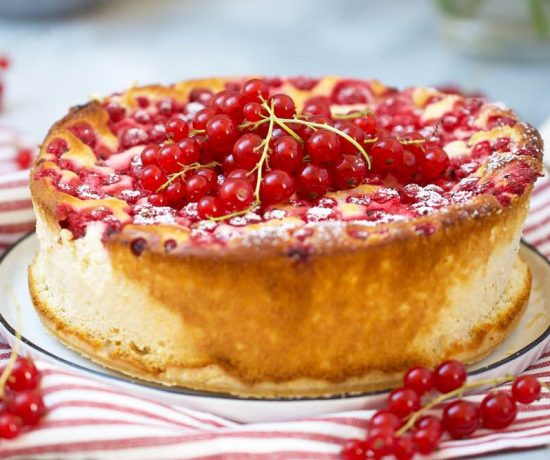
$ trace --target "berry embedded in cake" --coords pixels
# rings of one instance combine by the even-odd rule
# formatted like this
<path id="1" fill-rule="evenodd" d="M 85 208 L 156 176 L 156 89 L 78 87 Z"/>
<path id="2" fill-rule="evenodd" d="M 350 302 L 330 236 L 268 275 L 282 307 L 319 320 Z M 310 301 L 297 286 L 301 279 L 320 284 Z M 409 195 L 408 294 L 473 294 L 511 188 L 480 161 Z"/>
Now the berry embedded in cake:
<path id="1" fill-rule="evenodd" d="M 507 335 L 521 315 L 530 293 L 530 272 L 516 254 L 533 184 L 542 169 L 542 144 L 537 132 L 509 110 L 483 100 L 421 87 L 398 91 L 377 81 L 305 77 L 196 80 L 165 86 L 138 87 L 74 108 L 48 132 L 30 181 L 41 247 L 29 271 L 32 299 L 42 319 L 63 342 L 104 365 L 148 380 L 206 390 L 261 397 L 341 394 L 388 386 L 409 366 L 433 364 L 451 358 L 472 362 L 483 358 Z"/>

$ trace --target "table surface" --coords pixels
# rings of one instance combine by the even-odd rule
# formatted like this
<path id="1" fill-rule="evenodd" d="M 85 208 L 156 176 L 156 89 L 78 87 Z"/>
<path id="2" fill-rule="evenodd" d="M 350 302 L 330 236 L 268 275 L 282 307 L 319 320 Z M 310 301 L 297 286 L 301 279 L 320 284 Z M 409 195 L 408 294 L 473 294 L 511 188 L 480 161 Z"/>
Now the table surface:
<path id="1" fill-rule="evenodd" d="M 372 0 L 347 0 L 338 2 L 327 0 L 265 0 L 258 2 L 243 0 L 111 0 L 79 16 L 33 21 L 0 20 L 0 53 L 6 51 L 12 58 L 14 67 L 6 74 L 7 97 L 0 123 L 15 127 L 38 143 L 44 136 L 50 124 L 64 114 L 69 106 L 85 101 L 92 94 L 105 94 L 125 88 L 135 83 L 172 82 L 192 77 L 247 74 L 323 75 L 329 74 L 375 78 L 396 86 L 441 84 L 455 82 L 468 89 L 477 90 L 516 109 L 524 119 L 538 127 L 550 114 L 550 61 L 524 62 L 482 60 L 459 54 L 441 40 L 438 29 L 438 17 L 430 0 L 416 0 L 413 9 L 407 0 L 384 2 Z M 547 449 L 500 455 L 504 459 L 541 459 L 550 457 Z"/>

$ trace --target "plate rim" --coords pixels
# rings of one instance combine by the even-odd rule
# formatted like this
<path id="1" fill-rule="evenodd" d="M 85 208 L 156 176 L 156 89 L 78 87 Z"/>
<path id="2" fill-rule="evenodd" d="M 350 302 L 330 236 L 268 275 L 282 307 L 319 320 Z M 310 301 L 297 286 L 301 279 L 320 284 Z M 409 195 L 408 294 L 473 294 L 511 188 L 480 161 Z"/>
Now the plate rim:
<path id="1" fill-rule="evenodd" d="M 20 341 L 37 352 L 47 356 L 47 357 L 64 365 L 85 373 L 89 373 L 101 378 L 110 380 L 127 385 L 132 384 L 138 385 L 149 390 L 158 391 L 174 395 L 213 398 L 236 401 L 273 402 L 300 402 L 315 401 L 348 400 L 378 396 L 391 391 L 392 388 L 356 393 L 329 396 L 325 397 L 289 397 L 267 398 L 247 396 L 240 396 L 218 392 L 211 392 L 204 390 L 196 390 L 184 387 L 167 387 L 153 382 L 149 382 L 126 375 L 119 376 L 99 370 L 91 369 L 58 356 L 36 344 L 20 334 Z M 496 362 L 469 372 L 470 377 L 492 370 L 518 358 L 533 349 L 550 335 L 550 324 L 536 339 L 512 354 Z M 5 259 L 19 246 L 30 237 L 35 235 L 35 231 L 31 231 L 20 238 L 0 256 L 0 266 L 4 263 Z M 550 268 L 550 260 L 535 247 L 523 239 L 519 242 L 532 252 Z M 0 312 L 0 325 L 16 340 L 16 331 Z M 67 346 L 60 342 L 62 346 Z"/>

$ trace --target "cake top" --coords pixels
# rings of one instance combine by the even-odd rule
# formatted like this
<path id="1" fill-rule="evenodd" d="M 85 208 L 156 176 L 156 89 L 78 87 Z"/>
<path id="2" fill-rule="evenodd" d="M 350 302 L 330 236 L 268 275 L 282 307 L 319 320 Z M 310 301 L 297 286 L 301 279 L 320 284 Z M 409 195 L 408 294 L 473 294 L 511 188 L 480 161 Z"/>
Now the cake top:
<path id="1" fill-rule="evenodd" d="M 339 245 L 387 238 L 393 231 L 429 235 L 453 219 L 508 206 L 532 185 L 541 169 L 542 145 L 535 130 L 519 121 L 513 112 L 483 99 L 444 93 L 432 88 L 409 88 L 399 92 L 376 81 L 331 78 L 297 78 L 215 79 L 183 82 L 175 85 L 134 88 L 72 109 L 68 116 L 53 126 L 44 142 L 33 175 L 33 185 L 41 184 L 33 196 L 54 212 L 57 221 L 79 239 L 92 227 L 101 229 L 104 239 L 126 240 L 138 254 L 148 245 L 166 252 L 220 250 L 236 247 L 307 247 L 337 241 Z"/>

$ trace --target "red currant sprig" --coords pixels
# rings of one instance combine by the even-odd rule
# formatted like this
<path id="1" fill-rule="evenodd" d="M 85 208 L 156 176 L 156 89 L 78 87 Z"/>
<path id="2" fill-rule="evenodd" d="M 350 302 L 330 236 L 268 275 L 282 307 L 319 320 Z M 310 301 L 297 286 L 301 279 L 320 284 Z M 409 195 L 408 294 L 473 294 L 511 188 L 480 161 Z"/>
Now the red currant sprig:
<path id="1" fill-rule="evenodd" d="M 404 375 L 403 386 L 394 390 L 388 395 L 387 408 L 376 412 L 369 422 L 365 439 L 352 440 L 343 445 L 342 458 L 353 460 L 391 456 L 400 459 L 411 459 L 416 453 L 426 455 L 434 452 L 445 433 L 456 439 L 468 437 L 482 426 L 488 429 L 502 429 L 507 427 L 515 420 L 517 413 L 517 403 L 528 404 L 540 398 L 541 386 L 548 387 L 532 376 L 513 377 L 509 376 L 467 383 L 467 372 L 465 367 L 460 361 L 450 360 L 440 364 L 432 371 L 424 367 L 414 367 Z M 462 395 L 468 390 L 489 385 L 495 386 L 507 382 L 513 382 L 511 392 L 493 391 L 486 395 L 479 405 L 467 400 L 462 399 Z M 422 397 L 436 390 L 441 394 L 422 404 Z M 430 414 L 445 402 L 441 417 Z"/>
<path id="2" fill-rule="evenodd" d="M 31 359 L 27 357 L 17 356 L 17 350 L 15 346 L 8 362 L 0 371 L 0 439 L 11 439 L 17 436 L 22 432 L 38 424 L 41 419 L 46 413 L 46 409 L 39 386 L 41 379 L 41 375 Z"/>

